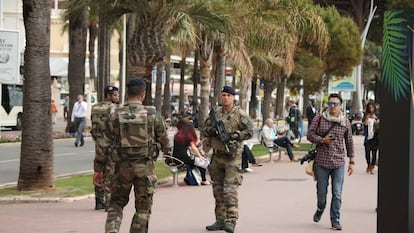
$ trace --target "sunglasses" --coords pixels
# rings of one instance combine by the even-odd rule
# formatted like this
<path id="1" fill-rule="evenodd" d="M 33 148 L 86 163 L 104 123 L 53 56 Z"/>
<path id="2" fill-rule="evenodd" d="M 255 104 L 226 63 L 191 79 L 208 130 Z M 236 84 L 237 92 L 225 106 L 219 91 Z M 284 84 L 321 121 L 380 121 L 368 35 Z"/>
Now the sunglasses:
<path id="1" fill-rule="evenodd" d="M 329 102 L 327 103 L 329 107 L 335 106 L 334 107 L 340 106 L 338 105 L 341 103 L 336 102 Z"/>

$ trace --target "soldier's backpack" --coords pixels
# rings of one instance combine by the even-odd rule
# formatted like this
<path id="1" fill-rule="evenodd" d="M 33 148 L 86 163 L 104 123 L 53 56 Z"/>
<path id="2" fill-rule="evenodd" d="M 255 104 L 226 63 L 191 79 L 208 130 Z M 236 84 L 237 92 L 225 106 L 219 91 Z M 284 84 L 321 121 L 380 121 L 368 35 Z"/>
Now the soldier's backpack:
<path id="1" fill-rule="evenodd" d="M 119 109 L 118 113 L 118 117 L 120 126 L 120 148 L 137 148 L 148 147 L 149 143 L 148 126 L 148 110 L 143 106 L 135 106 L 132 105 Z"/>
<path id="2" fill-rule="evenodd" d="M 107 102 L 104 102 L 93 105 L 91 113 L 91 121 L 92 125 L 91 129 L 91 133 L 94 138 L 103 136 L 103 131 L 105 127 L 105 122 L 111 110 L 111 104 Z"/>

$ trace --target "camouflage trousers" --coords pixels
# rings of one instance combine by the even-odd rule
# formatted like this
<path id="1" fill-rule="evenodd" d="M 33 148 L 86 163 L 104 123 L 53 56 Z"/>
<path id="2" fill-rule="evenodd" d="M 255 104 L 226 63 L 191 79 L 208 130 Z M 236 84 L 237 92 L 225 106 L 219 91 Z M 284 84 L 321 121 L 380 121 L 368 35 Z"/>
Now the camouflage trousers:
<path id="1" fill-rule="evenodd" d="M 96 201 L 101 203 L 105 205 L 107 209 L 108 208 L 110 203 L 111 191 L 110 192 L 111 184 L 111 180 L 114 174 L 115 166 L 110 157 L 108 157 L 104 172 L 103 173 L 104 177 L 102 186 L 96 186 L 95 184 L 95 195 Z"/>
<path id="2" fill-rule="evenodd" d="M 123 216 L 123 209 L 127 204 L 129 200 L 129 196 L 132 186 L 134 186 L 135 202 L 135 209 L 136 211 L 133 217 L 130 229 L 130 233 L 147 233 L 153 200 L 153 195 L 155 191 L 157 180 L 154 171 L 154 164 L 152 160 L 147 158 L 140 158 L 142 159 L 128 160 L 122 160 L 117 163 L 116 162 L 115 171 L 111 184 L 111 198 L 105 228 L 105 233 L 118 233 L 119 231 Z"/>
<path id="3" fill-rule="evenodd" d="M 226 155 L 215 154 L 212 159 L 211 163 L 208 168 L 213 183 L 212 187 L 215 200 L 215 211 L 216 221 L 221 223 L 228 222 L 236 222 L 238 218 L 238 186 L 241 185 L 243 177 L 241 171 L 241 157 L 239 156 L 234 157 Z"/>

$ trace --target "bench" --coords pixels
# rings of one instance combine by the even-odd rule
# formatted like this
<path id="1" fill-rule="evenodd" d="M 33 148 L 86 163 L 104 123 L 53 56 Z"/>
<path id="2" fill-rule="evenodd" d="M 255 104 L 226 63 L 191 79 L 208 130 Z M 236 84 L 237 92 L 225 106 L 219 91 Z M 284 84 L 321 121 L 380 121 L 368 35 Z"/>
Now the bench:
<path id="1" fill-rule="evenodd" d="M 279 146 L 275 145 L 272 147 L 265 147 L 268 149 L 269 155 L 269 162 L 273 163 L 272 154 L 278 152 L 279 156 L 278 160 L 281 160 L 282 153 L 282 149 L 284 149 Z"/>
<path id="2" fill-rule="evenodd" d="M 178 187 L 178 174 L 179 172 L 183 172 L 187 170 L 186 168 L 187 168 L 186 164 L 182 161 L 170 155 L 164 155 L 165 159 L 164 160 L 165 164 L 170 167 L 173 177 L 173 187 Z"/>
<path id="3" fill-rule="evenodd" d="M 271 147 L 266 146 L 266 145 L 263 140 L 260 140 L 261 144 L 268 150 L 269 156 L 269 162 L 273 163 L 271 162 L 273 162 L 272 156 L 274 152 L 275 153 L 278 152 L 279 156 L 278 160 L 282 160 L 281 159 L 283 148 L 275 144 Z"/>

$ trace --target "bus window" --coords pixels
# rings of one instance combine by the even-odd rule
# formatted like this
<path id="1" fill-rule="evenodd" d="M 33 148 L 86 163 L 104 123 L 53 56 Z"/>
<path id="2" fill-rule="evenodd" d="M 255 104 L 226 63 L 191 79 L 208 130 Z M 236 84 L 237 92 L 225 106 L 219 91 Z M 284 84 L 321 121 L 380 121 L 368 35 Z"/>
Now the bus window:
<path id="1" fill-rule="evenodd" d="M 10 127 L 17 130 L 21 130 L 21 122 L 23 107 L 23 89 L 22 85 L 10 84 L 1 84 L 1 92 L 0 121 L 1 119 L 0 125 L 3 127 Z"/>
<path id="2" fill-rule="evenodd" d="M 2 106 L 7 113 L 8 114 L 9 114 L 11 109 L 10 102 L 10 94 L 9 90 L 8 85 L 3 84 L 2 87 L 2 97 L 1 102 Z"/>

